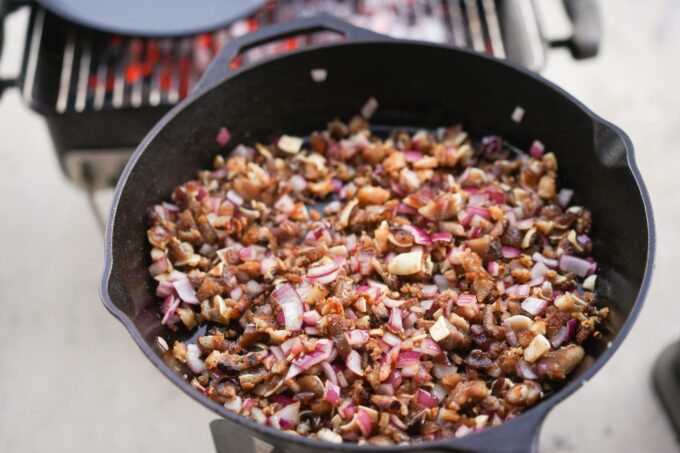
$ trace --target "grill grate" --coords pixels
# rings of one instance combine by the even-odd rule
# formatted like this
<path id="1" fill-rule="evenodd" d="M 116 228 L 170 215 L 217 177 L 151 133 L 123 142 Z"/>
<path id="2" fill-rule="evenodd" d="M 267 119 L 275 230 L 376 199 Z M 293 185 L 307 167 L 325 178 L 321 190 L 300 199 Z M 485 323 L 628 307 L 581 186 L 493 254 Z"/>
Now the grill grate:
<path id="1" fill-rule="evenodd" d="M 68 29 L 64 45 L 58 93 L 55 106 L 57 112 L 153 107 L 173 105 L 186 96 L 225 41 L 267 25 L 322 13 L 329 13 L 356 25 L 399 38 L 413 38 L 471 48 L 503 59 L 506 55 L 494 0 L 279 0 L 269 2 L 251 17 L 236 22 L 227 28 L 191 37 L 164 39 L 145 39 L 114 36 L 73 26 Z M 328 34 L 320 33 L 310 37 L 292 38 L 282 43 L 274 43 L 247 54 L 246 59 L 254 60 L 288 49 L 292 49 L 329 40 Z"/>

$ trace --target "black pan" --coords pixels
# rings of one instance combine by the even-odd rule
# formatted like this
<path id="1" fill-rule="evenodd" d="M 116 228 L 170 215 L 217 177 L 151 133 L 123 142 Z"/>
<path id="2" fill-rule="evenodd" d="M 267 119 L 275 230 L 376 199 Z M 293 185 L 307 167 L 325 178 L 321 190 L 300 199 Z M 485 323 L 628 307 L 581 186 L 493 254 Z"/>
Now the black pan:
<path id="1" fill-rule="evenodd" d="M 616 351 L 637 317 L 650 282 L 655 240 L 650 201 L 634 161 L 632 144 L 623 131 L 602 119 L 557 86 L 520 68 L 471 52 L 438 45 L 387 38 L 323 16 L 270 27 L 231 42 L 218 57 L 194 92 L 156 125 L 133 154 L 118 184 L 106 234 L 106 259 L 100 294 L 107 308 L 122 321 L 144 353 L 179 388 L 224 418 L 234 437 L 226 442 L 253 435 L 285 451 L 437 451 L 518 452 L 535 451 L 540 424 L 550 409 L 590 379 Z M 373 95 L 381 105 L 371 123 L 380 126 L 438 127 L 460 121 L 473 133 L 495 132 L 523 150 L 537 137 L 559 157 L 561 183 L 576 190 L 577 199 L 593 211 L 595 229 L 593 233 L 595 257 L 599 264 L 598 293 L 611 309 L 600 338 L 586 343 L 586 364 L 564 388 L 516 418 L 501 425 L 467 437 L 392 448 L 327 444 L 313 439 L 286 434 L 237 415 L 198 393 L 163 361 L 155 337 L 172 335 L 160 322 L 153 280 L 148 276 L 149 250 L 146 239 L 146 215 L 149 207 L 168 198 L 174 187 L 194 177 L 198 169 L 209 168 L 216 153 L 215 134 L 225 124 L 232 131 L 232 144 L 268 140 L 285 132 L 301 135 L 323 127 L 333 117 L 350 118 Z M 324 30 L 344 35 L 343 41 L 293 52 L 232 71 L 228 67 L 238 53 L 273 40 Z M 328 75 L 324 83 L 311 80 L 310 70 L 323 67 Z M 520 125 L 511 120 L 511 114 L 518 104 L 527 112 Z"/>

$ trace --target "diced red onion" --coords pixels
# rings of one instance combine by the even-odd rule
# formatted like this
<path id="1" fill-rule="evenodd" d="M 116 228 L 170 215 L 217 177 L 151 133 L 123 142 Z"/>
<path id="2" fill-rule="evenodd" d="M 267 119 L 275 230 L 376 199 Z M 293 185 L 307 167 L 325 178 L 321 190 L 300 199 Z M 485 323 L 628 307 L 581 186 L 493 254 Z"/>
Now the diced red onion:
<path id="1" fill-rule="evenodd" d="M 558 203 L 563 208 L 568 206 L 574 193 L 574 191 L 570 189 L 562 188 L 557 195 Z"/>
<path id="2" fill-rule="evenodd" d="M 336 373 L 338 382 L 338 384 L 341 388 L 345 388 L 349 386 L 349 382 L 348 382 L 344 372 L 339 369 L 336 369 Z"/>
<path id="3" fill-rule="evenodd" d="M 403 377 L 410 378 L 417 376 L 420 369 L 420 364 L 418 363 L 413 363 L 407 366 L 406 366 L 401 369 L 402 375 Z"/>
<path id="4" fill-rule="evenodd" d="M 261 284 L 254 280 L 249 280 L 246 284 L 246 291 L 249 297 L 255 297 L 263 292 L 264 289 Z"/>
<path id="5" fill-rule="evenodd" d="M 535 159 L 541 159 L 544 153 L 545 149 L 543 143 L 538 140 L 535 140 L 531 145 L 530 149 L 529 150 L 529 154 Z"/>
<path id="6" fill-rule="evenodd" d="M 517 222 L 515 225 L 519 230 L 527 230 L 531 229 L 534 225 L 534 219 L 532 218 L 528 218 L 530 219 L 525 219 Z"/>
<path id="7" fill-rule="evenodd" d="M 410 215 L 414 215 L 417 214 L 417 210 L 413 207 L 405 204 L 404 203 L 400 203 L 397 207 L 396 211 L 400 214 Z M 394 190 L 394 186 L 392 190 L 401 195 L 404 195 L 403 191 L 402 189 L 400 194 L 399 191 Z"/>
<path id="8" fill-rule="evenodd" d="M 338 413 L 343 419 L 347 419 L 351 418 L 355 414 L 356 410 L 354 403 L 350 400 L 347 400 L 341 404 L 338 408 Z"/>
<path id="9" fill-rule="evenodd" d="M 453 374 L 457 373 L 457 367 L 453 365 L 437 362 L 435 362 L 433 366 L 433 372 L 434 376 L 440 379 L 444 378 Z"/>
<path id="10" fill-rule="evenodd" d="M 496 286 L 497 290 L 501 293 L 505 293 L 505 285 L 503 281 L 501 280 L 500 280 L 496 282 Z"/>
<path id="11" fill-rule="evenodd" d="M 226 127 L 221 127 L 215 139 L 218 145 L 222 147 L 226 146 L 230 140 L 231 139 L 231 135 L 229 131 Z"/>
<path id="12" fill-rule="evenodd" d="M 578 328 L 578 321 L 575 319 L 569 319 L 566 324 L 561 326 L 555 334 L 550 340 L 552 347 L 556 349 L 571 340 L 575 335 Z"/>
<path id="13" fill-rule="evenodd" d="M 159 298 L 160 297 L 164 298 L 170 295 L 174 294 L 174 287 L 170 281 L 161 281 L 161 283 L 160 281 L 156 290 L 156 294 Z"/>
<path id="14" fill-rule="evenodd" d="M 255 400 L 248 398 L 243 402 L 243 409 L 245 410 L 249 410 L 253 407 L 254 407 L 256 403 Z"/>
<path id="15" fill-rule="evenodd" d="M 519 359 L 516 363 L 516 370 L 518 375 L 524 379 L 537 379 L 538 377 L 534 371 L 532 365 L 528 362 L 523 359 Z"/>
<path id="16" fill-rule="evenodd" d="M 240 144 L 235 147 L 231 153 L 230 157 L 237 156 L 244 157 L 248 161 L 252 161 L 255 156 L 255 152 L 254 148 Z M 219 178 L 223 178 L 226 174 L 225 170 Z M 213 177 L 215 174 L 221 170 L 216 170 L 218 171 L 213 172 Z"/>
<path id="17" fill-rule="evenodd" d="M 529 296 L 530 288 L 528 284 L 524 284 L 522 285 L 513 285 L 508 287 L 504 292 L 508 295 L 513 295 L 522 298 Z"/>
<path id="18" fill-rule="evenodd" d="M 553 259 L 546 258 L 546 257 L 537 252 L 535 252 L 532 256 L 533 261 L 536 262 L 540 262 L 551 268 L 557 267 L 558 263 L 558 261 Z"/>
<path id="19" fill-rule="evenodd" d="M 197 298 L 195 290 L 188 279 L 179 279 L 172 282 L 172 284 L 179 297 L 181 298 L 183 302 L 191 304 L 198 304 L 199 302 Z"/>
<path id="20" fill-rule="evenodd" d="M 293 403 L 286 406 L 270 417 L 270 422 L 274 428 L 287 430 L 292 429 L 299 423 L 299 417 L 300 401 Z"/>
<path id="21" fill-rule="evenodd" d="M 279 346 L 274 345 L 269 347 L 270 352 L 277 358 L 275 359 L 281 360 L 285 358 L 285 355 L 282 350 Z"/>
<path id="22" fill-rule="evenodd" d="M 424 231 L 422 229 L 412 225 L 404 225 L 402 228 L 413 236 L 416 244 L 423 245 L 431 245 L 432 242 L 429 235 Z"/>
<path id="23" fill-rule="evenodd" d="M 526 286 L 533 287 L 542 285 L 544 283 L 545 279 L 543 276 L 541 276 L 533 279 L 528 282 L 527 282 Z"/>
<path id="24" fill-rule="evenodd" d="M 367 119 L 367 120 L 371 118 L 379 106 L 378 101 L 374 97 L 370 97 L 366 102 L 361 108 L 360 112 L 363 118 Z"/>
<path id="25" fill-rule="evenodd" d="M 581 277 L 584 277 L 593 273 L 594 273 L 597 267 L 597 263 L 588 261 L 577 257 L 565 254 L 562 254 L 559 258 L 559 265 L 560 269 L 566 272 L 572 272 Z"/>
<path id="26" fill-rule="evenodd" d="M 305 324 L 312 326 L 315 326 L 320 319 L 321 319 L 321 315 L 315 310 L 311 310 L 303 313 L 303 320 Z"/>
<path id="27" fill-rule="evenodd" d="M 233 411 L 238 412 L 243 408 L 243 402 L 241 397 L 239 396 L 235 396 L 235 397 L 228 401 L 223 404 L 225 408 Z"/>
<path id="28" fill-rule="evenodd" d="M 235 286 L 230 292 L 230 298 L 236 301 L 240 300 L 244 292 L 242 287 L 238 286 Z"/>
<path id="29" fill-rule="evenodd" d="M 299 175 L 295 175 L 290 178 L 289 182 L 294 191 L 298 193 L 302 192 L 306 189 L 307 185 L 307 181 L 306 180 L 303 176 Z"/>
<path id="30" fill-rule="evenodd" d="M 585 234 L 581 234 L 577 236 L 577 242 L 583 246 L 584 246 L 591 242 L 591 238 L 587 235 Z"/>
<path id="31" fill-rule="evenodd" d="M 304 370 L 306 370 L 315 365 L 329 359 L 333 346 L 332 342 L 326 339 L 322 339 L 316 342 L 315 350 L 302 355 L 302 356 L 295 358 L 292 363 L 296 366 Z"/>
<path id="32" fill-rule="evenodd" d="M 388 322 L 388 326 L 395 331 L 399 332 L 403 331 L 402 313 L 400 309 L 396 307 L 391 309 L 390 316 Z"/>
<path id="33" fill-rule="evenodd" d="M 501 150 L 502 146 L 502 139 L 495 135 L 490 135 L 482 137 L 482 145 L 487 156 L 492 158 L 497 157 Z"/>
<path id="34" fill-rule="evenodd" d="M 321 361 L 321 366 L 328 380 L 334 384 L 338 384 L 338 380 L 337 375 L 331 364 L 327 361 L 323 361 L 322 363 Z"/>
<path id="35" fill-rule="evenodd" d="M 385 332 L 384 336 L 383 337 L 383 341 L 389 345 L 389 346 L 393 347 L 397 345 L 401 344 L 401 339 L 395 335 L 389 332 Z"/>
<path id="36" fill-rule="evenodd" d="M 204 361 L 200 358 L 201 352 L 197 345 L 193 344 L 188 344 L 187 346 L 186 361 L 187 365 L 195 374 L 199 374 L 206 370 Z"/>
<path id="37" fill-rule="evenodd" d="M 422 340 L 420 348 L 422 353 L 427 355 L 434 356 L 439 356 L 442 352 L 440 346 L 434 340 L 429 337 Z"/>
<path id="38" fill-rule="evenodd" d="M 481 217 L 485 219 L 488 219 L 490 215 L 487 208 L 480 207 L 474 206 L 469 206 L 466 208 L 468 213 L 474 216 L 476 215 Z"/>
<path id="39" fill-rule="evenodd" d="M 390 414 L 390 423 L 394 425 L 396 427 L 404 431 L 408 430 L 408 426 L 401 421 L 401 419 L 395 414 Z"/>
<path id="40" fill-rule="evenodd" d="M 404 351 L 399 354 L 395 366 L 398 368 L 402 368 L 410 366 L 414 364 L 419 364 L 420 360 L 420 353 L 416 351 Z"/>
<path id="41" fill-rule="evenodd" d="M 535 279 L 539 277 L 543 277 L 549 269 L 548 268 L 543 262 L 537 261 L 531 270 L 531 275 L 532 279 Z"/>
<path id="42" fill-rule="evenodd" d="M 527 297 L 521 304 L 521 308 L 534 316 L 538 316 L 542 314 L 546 309 L 548 305 L 548 301 L 541 299 L 533 297 Z"/>
<path id="43" fill-rule="evenodd" d="M 517 338 L 516 334 L 510 325 L 506 323 L 505 322 L 502 326 L 505 336 L 506 341 L 507 341 L 510 346 L 515 347 L 519 345 L 519 342 Z"/>
<path id="44" fill-rule="evenodd" d="M 435 285 L 423 285 L 421 289 L 423 297 L 426 298 L 430 298 L 436 296 L 438 291 L 438 287 Z"/>
<path id="45" fill-rule="evenodd" d="M 338 265 L 334 262 L 329 263 L 318 266 L 310 268 L 307 273 L 307 277 L 311 279 L 318 279 L 325 276 L 329 275 L 335 272 L 339 269 Z"/>
<path id="46" fill-rule="evenodd" d="M 452 234 L 449 232 L 435 232 L 437 233 L 433 233 L 430 237 L 432 242 L 447 242 L 445 243 L 451 242 L 452 238 Z"/>
<path id="47" fill-rule="evenodd" d="M 283 311 L 286 329 L 291 330 L 299 330 L 302 328 L 303 316 L 304 311 L 302 301 L 293 287 L 289 284 L 282 285 L 272 292 L 272 297 L 279 305 Z"/>
<path id="48" fill-rule="evenodd" d="M 388 378 L 385 382 L 390 383 L 395 389 L 399 387 L 403 381 L 402 376 L 400 371 L 396 369 L 392 369 Z"/>
<path id="49" fill-rule="evenodd" d="M 461 293 L 457 295 L 456 304 L 459 306 L 472 306 L 476 307 L 477 305 L 477 300 L 475 295 Z"/>
<path id="50" fill-rule="evenodd" d="M 449 283 L 445 276 L 441 274 L 438 274 L 433 277 L 434 281 L 440 291 L 444 291 L 448 289 L 449 287 Z"/>
<path id="51" fill-rule="evenodd" d="M 334 405 L 339 401 L 340 395 L 340 387 L 336 384 L 327 379 L 324 391 L 323 399 Z"/>
<path id="52" fill-rule="evenodd" d="M 236 206 L 240 206 L 244 203 L 244 199 L 236 192 L 233 190 L 229 190 L 226 195 L 226 199 L 232 203 Z"/>
<path id="53" fill-rule="evenodd" d="M 521 298 L 526 297 L 529 295 L 530 290 L 530 286 L 527 284 L 517 285 L 517 296 Z"/>
<path id="54" fill-rule="evenodd" d="M 364 437 L 370 437 L 373 429 L 373 423 L 370 415 L 367 411 L 363 409 L 359 409 L 358 413 L 356 415 L 356 420 L 360 430 Z"/>
<path id="55" fill-rule="evenodd" d="M 488 189 L 487 187 L 487 193 L 490 200 L 495 203 L 500 204 L 504 204 L 506 200 L 505 199 L 505 195 L 503 191 L 499 189 L 497 189 L 493 187 L 489 187 Z"/>
<path id="56" fill-rule="evenodd" d="M 175 314 L 178 307 L 180 303 L 180 299 L 173 296 L 174 295 L 168 295 L 161 305 L 161 312 L 165 314 L 162 319 L 161 324 L 166 325 L 168 324 Z"/>
<path id="57" fill-rule="evenodd" d="M 383 300 L 383 304 L 388 308 L 397 308 L 404 304 L 404 300 L 398 300 L 392 299 L 388 297 L 384 297 Z"/>
<path id="58" fill-rule="evenodd" d="M 284 213 L 285 214 L 289 214 L 295 209 L 295 205 L 293 199 L 287 194 L 283 194 L 274 204 L 274 208 Z"/>
<path id="59" fill-rule="evenodd" d="M 258 423 L 262 424 L 266 424 L 268 420 L 267 416 L 264 413 L 259 407 L 252 407 L 250 411 L 251 414 Z"/>
<path id="60" fill-rule="evenodd" d="M 416 398 L 418 403 L 425 407 L 432 408 L 439 406 L 439 400 L 433 395 L 426 391 L 422 389 L 418 389 Z"/>
<path id="61" fill-rule="evenodd" d="M 406 161 L 407 162 L 412 163 L 417 161 L 423 158 L 423 153 L 419 151 L 410 150 L 404 152 L 404 157 Z"/>
<path id="62" fill-rule="evenodd" d="M 255 259 L 257 254 L 257 250 L 252 246 L 247 247 L 239 248 L 238 253 L 239 258 L 243 261 L 250 261 Z"/>
<path id="63" fill-rule="evenodd" d="M 469 205 L 474 206 L 480 206 L 489 200 L 489 195 L 486 193 L 475 193 L 471 195 L 470 196 L 468 202 Z"/>
<path id="64" fill-rule="evenodd" d="M 362 346 L 367 343 L 370 338 L 368 331 L 364 330 L 354 329 L 345 332 L 344 335 L 348 343 L 352 346 Z"/>
<path id="65" fill-rule="evenodd" d="M 149 266 L 149 271 L 152 277 L 156 277 L 156 276 L 166 272 L 170 269 L 170 264 L 169 260 L 165 257 L 160 259 L 153 262 L 151 266 Z"/>
<path id="66" fill-rule="evenodd" d="M 410 313 L 403 318 L 403 327 L 406 329 L 410 329 L 414 327 L 419 318 L 419 314 L 411 311 Z"/>
<path id="67" fill-rule="evenodd" d="M 363 376 L 363 371 L 361 365 L 361 357 L 359 353 L 355 350 L 351 350 L 349 354 L 347 355 L 346 360 L 346 365 L 348 369 L 354 373 L 359 376 Z"/>
<path id="68" fill-rule="evenodd" d="M 376 390 L 376 393 L 382 395 L 390 395 L 388 396 L 394 395 L 395 390 L 393 385 L 389 383 L 381 383 Z"/>
<path id="69" fill-rule="evenodd" d="M 324 275 L 320 277 L 315 278 L 314 281 L 323 285 L 326 285 L 333 282 L 337 279 L 340 274 L 340 270 L 339 268 L 329 274 Z"/>
<path id="70" fill-rule="evenodd" d="M 431 309 L 433 312 L 437 310 L 434 304 L 435 301 L 432 299 L 428 299 L 426 300 L 421 301 L 420 306 L 426 313 L 426 315 L 430 313 L 429 312 Z"/>
<path id="71" fill-rule="evenodd" d="M 477 336 L 483 333 L 484 332 L 484 328 L 482 325 L 478 324 L 474 324 L 470 326 L 470 332 L 475 336 Z"/>
<path id="72" fill-rule="evenodd" d="M 499 271 L 500 267 L 499 263 L 494 261 L 492 261 L 487 264 L 487 270 L 490 275 L 495 277 L 499 275 Z"/>
<path id="73" fill-rule="evenodd" d="M 517 257 L 521 256 L 521 251 L 518 249 L 514 247 L 510 246 L 502 246 L 502 254 L 504 258 L 509 259 L 517 258 Z"/>
<path id="74" fill-rule="evenodd" d="M 272 256 L 270 256 L 263 258 L 260 262 L 260 272 L 263 276 L 268 274 L 278 266 L 278 264 L 276 258 Z"/>

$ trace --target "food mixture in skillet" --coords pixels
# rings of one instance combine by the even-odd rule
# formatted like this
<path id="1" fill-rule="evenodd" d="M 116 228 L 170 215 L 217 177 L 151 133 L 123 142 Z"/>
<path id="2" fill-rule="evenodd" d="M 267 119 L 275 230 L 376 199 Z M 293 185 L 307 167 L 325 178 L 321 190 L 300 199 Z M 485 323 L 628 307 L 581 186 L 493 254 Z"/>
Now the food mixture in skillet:
<path id="1" fill-rule="evenodd" d="M 594 291 L 596 263 L 591 259 L 591 212 L 580 206 L 570 206 L 571 190 L 556 188 L 558 162 L 537 140 L 526 153 L 512 152 L 498 136 L 471 138 L 460 126 L 412 133 L 394 131 L 382 139 L 371 132 L 366 121 L 358 116 L 346 124 L 336 120 L 307 139 L 283 135 L 271 145 L 237 146 L 228 158 L 216 157 L 213 170 L 199 172 L 198 178 L 175 189 L 171 202 L 153 207 L 147 239 L 153 245 L 150 272 L 157 281 L 162 323 L 189 336 L 202 328 L 189 342 L 158 342 L 182 365 L 196 390 L 237 413 L 278 429 L 333 442 L 395 444 L 462 436 L 509 420 L 557 389 L 584 358 L 583 342 L 595 334 L 608 309 L 597 307 Z M 217 137 L 223 145 L 230 137 L 224 128 Z"/>

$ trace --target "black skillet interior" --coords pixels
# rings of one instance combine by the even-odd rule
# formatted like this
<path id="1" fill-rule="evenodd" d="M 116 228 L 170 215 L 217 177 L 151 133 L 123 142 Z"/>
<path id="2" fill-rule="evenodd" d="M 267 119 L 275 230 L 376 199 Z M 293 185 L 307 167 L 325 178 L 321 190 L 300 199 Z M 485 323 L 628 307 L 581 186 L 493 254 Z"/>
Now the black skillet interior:
<path id="1" fill-rule="evenodd" d="M 651 210 L 644 186 L 633 161 L 632 144 L 621 130 L 600 119 L 563 91 L 535 75 L 479 55 L 447 47 L 359 34 L 359 39 L 293 53 L 225 75 L 225 69 L 214 66 L 202 84 L 203 90 L 183 103 L 164 118 L 145 139 L 129 163 L 117 189 L 106 238 L 107 262 L 102 284 L 102 296 L 107 307 L 122 320 L 146 355 L 180 388 L 227 419 L 274 444 L 291 451 L 319 449 L 319 442 L 282 434 L 239 417 L 197 393 L 161 360 L 155 337 L 170 335 L 160 324 L 153 282 L 148 276 L 149 250 L 146 240 L 146 216 L 150 206 L 168 199 L 175 186 L 194 177 L 199 169 L 210 168 L 215 155 L 220 152 L 215 142 L 216 132 L 224 125 L 233 133 L 230 145 L 269 140 L 282 133 L 305 135 L 324 126 L 333 117 L 347 119 L 356 114 L 369 97 L 375 97 L 381 104 L 372 121 L 376 125 L 432 128 L 461 122 L 471 133 L 496 133 L 523 150 L 537 137 L 558 156 L 562 184 L 576 190 L 576 200 L 593 210 L 595 229 L 593 234 L 595 257 L 599 264 L 598 292 L 612 310 L 599 339 L 586 345 L 591 364 L 570 385 L 511 422 L 454 442 L 437 443 L 438 450 L 493 451 L 502 441 L 507 452 L 514 443 L 521 452 L 536 434 L 541 419 L 551 407 L 587 380 L 611 356 L 636 317 L 649 281 L 654 241 Z M 327 71 L 327 80 L 315 83 L 309 72 L 320 67 Z M 521 124 L 513 122 L 510 115 L 518 105 L 527 111 Z M 284 30 L 313 28 L 309 20 L 285 25 Z M 316 19 L 330 29 L 344 29 L 330 18 Z M 233 55 L 227 55 L 215 64 L 222 65 Z M 349 36 L 357 30 L 344 28 Z M 325 443 L 322 448 L 335 449 Z M 361 448 L 344 445 L 344 449 Z"/>

